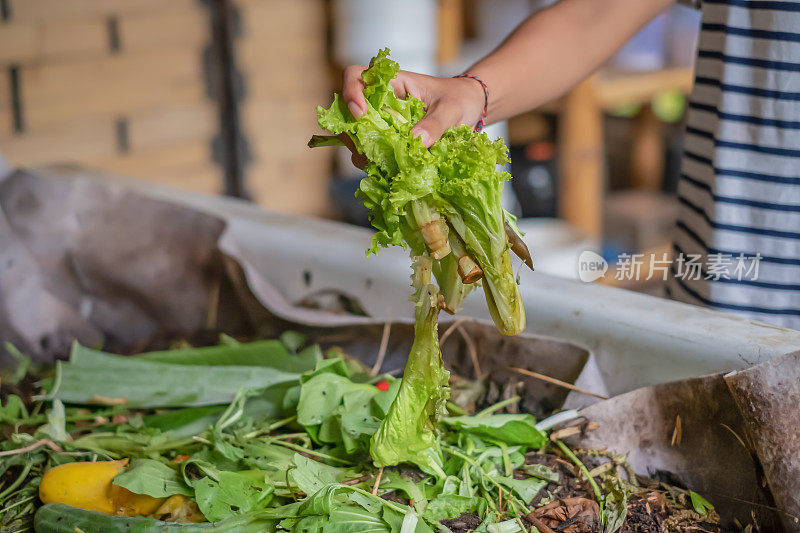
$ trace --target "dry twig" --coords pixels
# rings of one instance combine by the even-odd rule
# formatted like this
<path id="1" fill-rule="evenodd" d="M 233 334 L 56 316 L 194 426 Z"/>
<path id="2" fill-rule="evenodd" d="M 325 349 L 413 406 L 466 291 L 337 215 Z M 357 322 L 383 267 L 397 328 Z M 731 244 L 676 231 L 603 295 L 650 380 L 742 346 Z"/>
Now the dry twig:
<path id="1" fill-rule="evenodd" d="M 751 448 L 749 448 L 742 438 L 729 426 L 726 424 L 722 423 L 721 426 L 728 430 L 748 452 L 749 452 Z"/>
<path id="2" fill-rule="evenodd" d="M 377 495 L 383 472 L 383 467 L 381 467 L 378 472 L 377 477 L 376 475 L 376 480 L 371 492 L 373 495 Z"/>
<path id="3" fill-rule="evenodd" d="M 108 397 L 95 394 L 94 396 L 86 400 L 86 404 L 96 404 L 113 406 L 114 405 L 123 405 L 128 403 L 128 398 L 122 397 Z"/>
<path id="4" fill-rule="evenodd" d="M 0 452 L 0 456 L 4 456 L 15 455 L 25 453 L 36 449 L 44 445 L 56 452 L 60 452 L 63 450 L 61 448 L 49 439 L 41 439 L 27 446 L 21 448 L 10 450 Z"/>
<path id="5" fill-rule="evenodd" d="M 552 432 L 550 436 L 551 440 L 557 440 L 569 437 L 575 435 L 580 434 L 587 430 L 594 430 L 600 426 L 595 422 L 588 422 L 590 423 L 573 426 L 568 427 Z"/>
<path id="6" fill-rule="evenodd" d="M 465 318 L 460 318 L 451 324 L 448 328 L 442 335 L 439 342 L 440 346 L 441 347 L 454 331 L 462 324 L 469 320 Z"/>
<path id="7" fill-rule="evenodd" d="M 536 378 L 549 383 L 591 396 L 604 400 L 608 400 L 608 397 L 578 387 L 573 384 L 566 382 L 532 371 L 515 367 L 509 367 L 509 369 L 524 375 Z"/>
<path id="8" fill-rule="evenodd" d="M 356 485 L 362 482 L 375 477 L 373 474 L 369 473 L 354 479 L 348 480 L 341 483 L 344 485 Z"/>
<path id="9" fill-rule="evenodd" d="M 374 376 L 378 374 L 383 364 L 388 347 L 388 342 L 391 328 L 391 324 L 388 320 L 384 325 L 382 336 L 376 361 L 371 370 L 370 375 Z"/>
<path id="10" fill-rule="evenodd" d="M 542 533 L 555 533 L 555 531 L 545 524 L 540 519 L 536 517 L 532 514 L 526 515 L 526 519 L 530 522 Z"/>
<path id="11" fill-rule="evenodd" d="M 682 421 L 679 413 L 676 417 L 675 425 L 671 439 L 671 446 L 675 446 L 676 444 L 680 445 L 682 438 Z"/>
<path id="12" fill-rule="evenodd" d="M 468 351 L 474 367 L 476 380 L 483 381 L 484 376 L 479 365 L 477 349 L 473 341 L 464 328 L 463 329 L 459 324 L 458 331 L 466 343 Z"/>

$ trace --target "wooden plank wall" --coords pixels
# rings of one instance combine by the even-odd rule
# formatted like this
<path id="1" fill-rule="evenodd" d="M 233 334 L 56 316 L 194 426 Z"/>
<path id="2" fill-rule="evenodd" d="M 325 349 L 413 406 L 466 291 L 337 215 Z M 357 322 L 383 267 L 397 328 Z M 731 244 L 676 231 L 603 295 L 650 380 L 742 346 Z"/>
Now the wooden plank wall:
<path id="1" fill-rule="evenodd" d="M 207 8 L 197 0 L 7 0 L 8 17 L 0 22 L 0 110 L 0 149 L 11 165 L 28 166 L 67 161 L 197 191 L 215 193 L 221 189 L 222 169 L 213 161 L 211 145 L 218 130 L 217 105 L 207 92 L 203 58 L 211 39 Z"/>
<path id="2" fill-rule="evenodd" d="M 242 22 L 241 33 L 234 43 L 237 66 L 245 86 L 239 108 L 241 128 L 250 153 L 250 161 L 244 168 L 247 189 L 257 202 L 267 208 L 290 212 L 323 216 L 330 214 L 329 186 L 332 150 L 308 149 L 306 144 L 311 135 L 320 132 L 316 123 L 316 105 L 329 105 L 331 98 L 331 86 L 325 51 L 325 14 L 322 0 L 233 0 Z"/>
<path id="3" fill-rule="evenodd" d="M 315 106 L 328 104 L 332 94 L 325 44 L 326 26 L 324 0 L 48 0 L 5 0 L 10 15 L 0 22 L 0 151 L 12 165 L 29 166 L 68 161 L 189 190 L 212 193 L 223 192 L 226 173 L 212 155 L 212 144 L 226 133 L 220 121 L 220 109 L 229 109 L 221 94 L 209 94 L 204 56 L 214 40 L 212 21 L 214 2 L 224 2 L 235 12 L 231 62 L 240 92 L 233 107 L 246 157 L 240 164 L 244 190 L 263 207 L 286 212 L 324 216 L 330 214 L 329 187 L 332 150 L 309 150 L 305 142 L 317 131 Z"/>

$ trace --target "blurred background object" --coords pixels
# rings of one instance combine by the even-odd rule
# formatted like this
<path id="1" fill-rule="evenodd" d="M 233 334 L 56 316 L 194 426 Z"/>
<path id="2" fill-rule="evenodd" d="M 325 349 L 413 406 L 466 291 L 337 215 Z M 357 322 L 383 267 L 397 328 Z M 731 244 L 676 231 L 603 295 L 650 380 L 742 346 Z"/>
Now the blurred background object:
<path id="1" fill-rule="evenodd" d="M 60 161 L 73 161 L 198 191 L 221 192 L 221 170 L 211 147 L 218 132 L 218 112 L 209 84 L 208 67 L 203 57 L 211 50 L 212 34 L 207 8 L 193 0 L 127 2 L 120 0 L 101 1 L 5 0 L 0 27 L 0 59 L 3 81 L 0 91 L 0 148 L 11 166 L 28 166 Z"/>
<path id="2" fill-rule="evenodd" d="M 455 75 L 492 50 L 526 15 L 553 2 L 544 0 L 193 0 L 0 0 L 0 150 L 10 167 L 74 162 L 187 190 L 247 198 L 271 210 L 338 219 L 368 226 L 367 214 L 354 195 L 361 177 L 344 150 L 307 150 L 306 140 L 317 131 L 315 106 L 328 104 L 345 65 L 364 62 L 385 46 L 405 69 L 440 75 Z M 487 135 L 505 138 L 510 147 L 514 179 L 506 189 L 506 207 L 520 217 L 539 270 L 567 277 L 577 276 L 569 261 L 582 249 L 594 249 L 613 261 L 616 254 L 664 249 L 669 243 L 681 149 L 685 95 L 690 91 L 699 13 L 677 5 L 668 8 L 594 75 L 558 101 L 487 129 Z"/>
<path id="3" fill-rule="evenodd" d="M 0 150 L 14 167 L 69 161 L 195 191 L 249 197 L 268 208 L 321 216 L 332 215 L 327 189 L 329 162 L 325 155 L 308 151 L 305 144 L 315 126 L 315 106 L 328 100 L 331 88 L 326 50 L 326 15 L 322 1 L 242 0 L 141 0 L 4 0 L 0 28 L 0 66 L 4 83 L 0 91 Z"/>

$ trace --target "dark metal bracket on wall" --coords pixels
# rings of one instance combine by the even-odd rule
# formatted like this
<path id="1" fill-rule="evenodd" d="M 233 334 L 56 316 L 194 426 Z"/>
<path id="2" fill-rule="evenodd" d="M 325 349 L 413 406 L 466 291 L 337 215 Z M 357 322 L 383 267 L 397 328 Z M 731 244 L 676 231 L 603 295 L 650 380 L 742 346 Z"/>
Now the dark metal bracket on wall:
<path id="1" fill-rule="evenodd" d="M 217 102 L 219 125 L 219 131 L 212 143 L 212 152 L 214 160 L 219 164 L 224 174 L 222 193 L 234 197 L 250 199 L 246 186 L 244 168 L 250 160 L 250 155 L 246 140 L 242 132 L 239 114 L 239 101 L 241 100 L 244 86 L 242 76 L 236 65 L 234 46 L 234 39 L 240 34 L 241 26 L 239 14 L 231 0 L 199 0 L 208 8 L 211 31 L 211 42 L 204 52 L 204 65 L 208 94 Z"/>

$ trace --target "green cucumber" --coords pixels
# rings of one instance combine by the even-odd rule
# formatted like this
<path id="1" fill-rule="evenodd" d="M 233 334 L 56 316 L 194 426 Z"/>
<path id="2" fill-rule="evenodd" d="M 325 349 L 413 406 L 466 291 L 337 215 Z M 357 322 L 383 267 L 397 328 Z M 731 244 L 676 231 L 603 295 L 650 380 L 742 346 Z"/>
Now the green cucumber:
<path id="1" fill-rule="evenodd" d="M 243 515 L 229 518 L 219 522 L 194 524 L 186 523 L 170 523 L 146 517 L 123 517 L 86 510 L 59 503 L 53 503 L 42 506 L 36 513 L 34 519 L 34 532 L 39 533 L 191 533 L 225 532 L 266 533 L 275 531 L 276 521 L 255 518 L 251 515 Z"/>

